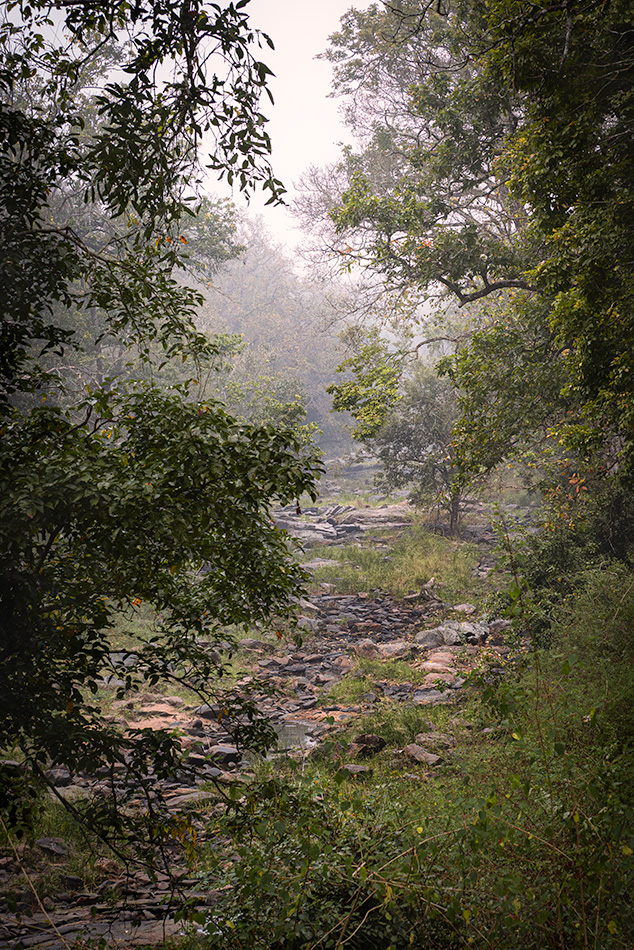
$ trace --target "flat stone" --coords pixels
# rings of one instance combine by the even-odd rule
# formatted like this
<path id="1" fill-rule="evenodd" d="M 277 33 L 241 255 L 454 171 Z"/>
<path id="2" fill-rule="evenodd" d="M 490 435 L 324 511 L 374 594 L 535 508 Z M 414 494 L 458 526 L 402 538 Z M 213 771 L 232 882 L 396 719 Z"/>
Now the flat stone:
<path id="1" fill-rule="evenodd" d="M 256 651 L 273 652 L 274 646 L 267 642 L 252 638 L 244 638 L 239 645 L 241 649 L 249 651 Z"/>
<path id="2" fill-rule="evenodd" d="M 429 752 L 417 744 L 413 743 L 404 748 L 403 752 L 407 757 L 413 761 L 433 767 L 440 765 L 443 761 L 441 757 Z"/>
<path id="3" fill-rule="evenodd" d="M 452 685 L 456 682 L 456 678 L 453 673 L 447 672 L 429 672 L 423 679 L 422 683 L 420 684 L 422 688 L 433 688 L 439 681 L 447 685 Z"/>
<path id="4" fill-rule="evenodd" d="M 453 673 L 452 668 L 450 663 L 433 660 L 429 660 L 421 663 L 419 669 L 424 672 L 440 674 Z"/>
<path id="5" fill-rule="evenodd" d="M 212 796 L 211 792 L 206 792 L 196 789 L 182 789 L 166 797 L 167 804 L 171 808 L 179 808 L 185 805 L 196 803 L 200 803 L 209 800 Z"/>
<path id="6" fill-rule="evenodd" d="M 418 705 L 432 704 L 444 702 L 448 702 L 451 698 L 449 692 L 442 692 L 432 689 L 417 689 L 412 696 L 412 700 L 413 704 Z"/>
<path id="7" fill-rule="evenodd" d="M 68 853 L 68 848 L 63 838 L 57 837 L 43 837 L 36 841 L 37 846 L 44 852 L 58 856 L 66 856 Z"/>
<path id="8" fill-rule="evenodd" d="M 344 655 L 333 660 L 333 664 L 338 670 L 340 672 L 344 674 L 351 671 L 355 664 L 351 657 Z"/>
<path id="9" fill-rule="evenodd" d="M 379 648 L 375 642 L 369 639 L 363 639 L 354 644 L 353 648 L 356 655 L 364 658 L 375 659 L 380 656 Z"/>
<path id="10" fill-rule="evenodd" d="M 321 612 L 319 607 L 310 601 L 304 598 L 300 598 L 299 603 L 300 611 L 303 615 L 314 618 L 320 616 Z"/>
<path id="11" fill-rule="evenodd" d="M 387 659 L 396 659 L 410 657 L 416 654 L 417 650 L 416 646 L 412 642 L 401 640 L 397 640 L 390 643 L 382 644 L 379 648 L 379 653 L 382 658 Z"/>
<path id="12" fill-rule="evenodd" d="M 315 558 L 301 565 L 303 569 L 312 572 L 324 567 L 339 567 L 341 563 L 337 560 L 328 558 Z"/>

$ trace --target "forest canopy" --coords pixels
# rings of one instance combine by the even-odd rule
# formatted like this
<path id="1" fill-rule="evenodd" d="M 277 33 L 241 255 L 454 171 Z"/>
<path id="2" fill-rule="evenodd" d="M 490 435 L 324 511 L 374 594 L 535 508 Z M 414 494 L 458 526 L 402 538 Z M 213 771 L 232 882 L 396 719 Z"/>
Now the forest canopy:
<path id="1" fill-rule="evenodd" d="M 630 478 L 634 463 L 632 367 L 634 142 L 632 7 L 630 2 L 530 3 L 501 1 L 375 5 L 345 14 L 325 56 L 335 67 L 335 90 L 358 145 L 345 149 L 338 167 L 308 176 L 301 208 L 305 220 L 319 221 L 318 208 L 330 218 L 330 228 L 318 223 L 318 241 L 345 268 L 360 266 L 398 297 L 401 315 L 414 314 L 411 338 L 424 340 L 428 313 L 453 302 L 465 309 L 468 333 L 460 335 L 456 356 L 444 358 L 441 367 L 458 389 L 461 412 L 455 431 L 455 458 L 465 481 L 529 445 L 567 462 L 570 474 L 582 468 L 596 480 Z"/>

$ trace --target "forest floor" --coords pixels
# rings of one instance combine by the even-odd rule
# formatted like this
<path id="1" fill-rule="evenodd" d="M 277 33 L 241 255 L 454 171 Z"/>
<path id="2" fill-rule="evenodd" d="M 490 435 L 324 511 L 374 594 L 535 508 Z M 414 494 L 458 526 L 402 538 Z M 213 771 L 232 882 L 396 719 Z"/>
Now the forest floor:
<path id="1" fill-rule="evenodd" d="M 303 644 L 260 630 L 242 639 L 233 659 L 232 688 L 249 690 L 262 712 L 270 718 L 279 736 L 278 750 L 268 758 L 267 769 L 291 760 L 302 765 L 329 757 L 355 781 L 372 780 L 374 757 L 381 752 L 381 766 L 415 784 L 426 783 L 451 762 L 464 736 L 483 725 L 468 721 L 461 712 L 472 690 L 468 676 L 474 668 L 501 673 L 524 647 L 505 643 L 506 621 L 484 613 L 484 603 L 495 588 L 495 538 L 488 509 L 481 507 L 469 517 L 468 541 L 443 539 L 416 525 L 407 505 L 390 505 L 387 509 L 345 506 L 338 519 L 348 527 L 327 550 L 312 548 L 302 557 L 313 576 L 309 597 L 300 603 Z M 212 901 L 183 850 L 175 842 L 167 869 L 152 880 L 145 871 L 126 868 L 107 854 L 85 855 L 80 840 L 66 829 L 54 808 L 48 825 L 40 826 L 38 836 L 0 849 L 0 948 L 58 950 L 101 940 L 120 948 L 156 944 L 178 935 L 184 926 L 174 920 L 174 910 L 185 900 L 203 910 Z M 200 768 L 197 780 L 177 776 L 162 789 L 171 810 L 186 813 L 197 829 L 199 847 L 210 840 L 210 820 L 223 806 L 218 791 L 236 785 L 247 787 L 264 767 L 233 744 L 231 720 L 218 721 L 217 710 L 202 706 L 186 694 L 171 694 L 162 686 L 118 701 L 104 689 L 104 714 L 125 729 L 138 726 L 176 730 Z M 418 715 L 419 731 L 387 743 L 380 730 L 396 707 L 421 713 L 442 706 L 442 727 Z M 108 794 L 102 779 L 57 769 L 53 777 L 57 795 L 67 799 Z M 426 562 L 413 568 L 413 554 L 427 547 Z M 317 508 L 311 522 L 325 523 Z M 514 509 L 514 518 L 526 518 L 526 512 Z M 347 739 L 340 747 L 337 738 L 345 732 Z"/>

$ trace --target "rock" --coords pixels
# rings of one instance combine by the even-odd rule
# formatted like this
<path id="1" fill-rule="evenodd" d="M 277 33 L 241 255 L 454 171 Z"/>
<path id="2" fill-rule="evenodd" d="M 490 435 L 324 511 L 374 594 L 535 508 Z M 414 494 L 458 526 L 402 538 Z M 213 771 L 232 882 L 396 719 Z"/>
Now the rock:
<path id="1" fill-rule="evenodd" d="M 259 640 L 251 638 L 244 638 L 239 645 L 241 649 L 249 651 L 256 651 L 261 650 L 265 652 L 273 652 L 275 648 L 272 644 Z"/>
<path id="2" fill-rule="evenodd" d="M 208 751 L 208 758 L 212 760 L 216 763 L 222 766 L 226 766 L 232 764 L 238 764 L 241 760 L 241 755 L 236 747 L 226 744 L 218 744 L 210 747 Z"/>
<path id="3" fill-rule="evenodd" d="M 407 757 L 413 761 L 433 767 L 439 766 L 444 761 L 441 757 L 427 751 L 417 744 L 413 743 L 404 748 L 403 752 Z"/>
<path id="4" fill-rule="evenodd" d="M 299 603 L 299 607 L 302 615 L 313 618 L 317 618 L 321 615 L 321 611 L 319 607 L 304 598 L 300 598 Z"/>
<path id="5" fill-rule="evenodd" d="M 351 671 L 355 665 L 353 660 L 349 656 L 343 655 L 338 657 L 332 661 L 334 666 L 336 666 L 339 672 L 345 674 Z"/>
<path id="6" fill-rule="evenodd" d="M 340 567 L 340 562 L 334 559 L 328 558 L 315 558 L 301 565 L 303 569 L 312 573 L 320 568 L 327 567 Z M 320 585 L 322 588 L 329 585 Z"/>
<path id="7" fill-rule="evenodd" d="M 461 633 L 467 643 L 475 644 L 484 642 L 489 634 L 490 628 L 488 624 L 477 622 L 468 622 L 464 623 L 461 623 Z"/>
<path id="8" fill-rule="evenodd" d="M 422 679 L 421 688 L 433 688 L 439 682 L 443 683 L 450 686 L 456 682 L 456 678 L 451 672 L 430 672 Z"/>
<path id="9" fill-rule="evenodd" d="M 445 660 L 440 659 L 440 660 L 433 659 L 420 663 L 418 668 L 424 672 L 429 673 L 441 674 L 452 673 L 453 669 L 451 663 Z"/>
<path id="10" fill-rule="evenodd" d="M 415 645 L 408 641 L 401 640 L 397 640 L 379 646 L 379 653 L 382 658 L 387 659 L 409 658 L 417 654 L 417 649 Z"/>
<path id="11" fill-rule="evenodd" d="M 439 733 L 430 732 L 432 733 L 421 733 L 415 736 L 415 744 L 424 747 L 429 745 L 444 748 L 450 748 L 455 747 L 456 743 L 455 738 Z"/>
<path id="12" fill-rule="evenodd" d="M 193 715 L 201 720 L 203 719 L 218 722 L 223 718 L 221 713 L 219 710 L 205 704 L 193 710 Z M 195 724 L 191 723 L 192 728 L 195 728 Z"/>
<path id="13" fill-rule="evenodd" d="M 376 643 L 369 639 L 362 639 L 355 644 L 353 648 L 356 655 L 364 658 L 375 659 L 379 657 L 379 649 Z"/>
<path id="14" fill-rule="evenodd" d="M 511 628 L 512 624 L 510 620 L 504 619 L 494 619 L 488 623 L 490 633 L 496 635 L 510 628 Z"/>
<path id="15" fill-rule="evenodd" d="M 335 675 L 329 675 L 321 673 L 317 673 L 312 679 L 312 681 L 315 685 L 322 686 L 327 686 L 332 684 L 337 681 L 338 677 Z"/>
<path id="16" fill-rule="evenodd" d="M 82 878 L 76 875 L 68 874 L 63 874 L 61 879 L 65 887 L 73 891 L 82 889 L 84 886 L 84 882 Z"/>
<path id="17" fill-rule="evenodd" d="M 378 753 L 386 746 L 386 740 L 380 736 L 373 734 L 362 734 L 354 738 L 353 742 L 349 747 L 347 752 L 351 755 L 358 755 L 364 757 L 369 757 Z"/>
<path id="18" fill-rule="evenodd" d="M 55 837 L 43 837 L 36 841 L 37 846 L 44 852 L 57 856 L 66 856 L 68 853 L 68 848 L 63 838 Z"/>
<path id="19" fill-rule="evenodd" d="M 462 624 L 456 623 L 455 624 L 450 621 L 438 628 L 438 630 L 442 635 L 444 645 L 461 645 L 464 641 L 464 637 L 461 630 Z"/>
<path id="20" fill-rule="evenodd" d="M 455 605 L 451 608 L 453 612 L 462 614 L 466 616 L 472 616 L 476 611 L 475 605 L 468 603 L 461 604 Z"/>
<path id="21" fill-rule="evenodd" d="M 418 705 L 431 704 L 444 702 L 448 702 L 452 698 L 449 689 L 447 692 L 443 692 L 433 689 L 424 689 L 416 689 L 412 697 L 413 704 Z"/>
<path id="22" fill-rule="evenodd" d="M 434 646 L 445 645 L 449 646 L 462 644 L 466 642 L 480 642 L 485 639 L 489 631 L 488 625 L 478 622 L 456 621 L 447 621 L 443 624 L 430 630 L 420 632 L 415 638 L 416 642 L 424 646 Z"/>
<path id="23" fill-rule="evenodd" d="M 314 632 L 318 631 L 320 626 L 319 621 L 316 619 L 306 616 L 302 614 L 297 617 L 297 623 L 300 628 Z"/>
<path id="24" fill-rule="evenodd" d="M 415 635 L 415 642 L 423 647 L 441 646 L 445 643 L 442 633 L 437 629 L 421 631 Z"/>
<path id="25" fill-rule="evenodd" d="M 175 708 L 182 708 L 185 704 L 185 700 L 180 697 L 176 696 L 166 696 L 162 701 L 167 704 Z"/>
<path id="26" fill-rule="evenodd" d="M 71 785 L 73 781 L 71 774 L 68 770 L 61 768 L 56 768 L 45 771 L 45 775 L 48 781 L 57 788 L 62 788 Z"/>

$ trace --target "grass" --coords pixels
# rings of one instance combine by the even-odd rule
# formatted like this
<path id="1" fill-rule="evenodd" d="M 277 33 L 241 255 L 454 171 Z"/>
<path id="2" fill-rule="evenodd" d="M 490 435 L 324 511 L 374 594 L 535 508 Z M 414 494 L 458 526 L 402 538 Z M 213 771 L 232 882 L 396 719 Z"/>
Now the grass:
<path id="1" fill-rule="evenodd" d="M 474 545 L 453 541 L 426 531 L 422 526 L 416 526 L 401 534 L 390 547 L 389 554 L 365 544 L 353 544 L 340 547 L 327 546 L 310 548 L 310 558 L 321 557 L 336 560 L 338 564 L 319 567 L 314 572 L 315 582 L 330 582 L 338 593 L 347 593 L 379 589 L 386 591 L 398 598 L 420 590 L 433 577 L 437 580 L 434 588 L 444 600 L 472 598 L 481 599 L 485 592 L 485 586 L 482 580 L 475 577 L 473 572 L 478 560 L 478 550 Z"/>
<path id="2" fill-rule="evenodd" d="M 320 947 L 319 936 L 334 929 L 345 935 L 350 913 L 359 903 L 373 915 L 358 919 L 360 946 L 401 949 L 411 945 L 438 950 L 469 946 L 492 948 L 628 950 L 634 943 L 630 898 L 634 877 L 634 814 L 632 747 L 634 576 L 626 567 L 590 573 L 561 612 L 556 650 L 537 651 L 493 681 L 486 661 L 479 670 L 481 690 L 456 707 L 419 707 L 385 701 L 331 736 L 331 757 L 307 764 L 276 782 L 274 770 L 250 793 L 256 815 L 247 847 L 237 851 L 231 874 L 233 902 L 258 897 L 258 929 L 249 933 L 248 945 L 258 949 L 275 944 L 272 936 L 289 921 L 305 928 L 307 949 Z M 375 679 L 411 680 L 412 669 L 404 661 L 359 661 L 355 674 L 330 689 L 329 697 L 361 698 Z M 387 748 L 364 763 L 372 767 L 372 779 L 354 780 L 340 771 L 348 743 L 359 731 L 375 733 L 387 740 Z M 456 747 L 440 751 L 444 765 L 434 770 L 404 760 L 398 752 L 420 733 L 438 731 L 455 738 Z M 324 862 L 313 860 L 308 878 L 296 858 L 313 846 Z M 236 929 L 251 925 L 237 915 L 232 918 Z M 288 907 L 279 893 L 289 893 Z"/>
<path id="3" fill-rule="evenodd" d="M 404 660 L 390 660 L 386 661 L 361 658 L 357 662 L 355 670 L 329 688 L 327 692 L 321 699 L 321 705 L 327 705 L 332 703 L 351 704 L 356 704 L 362 701 L 367 694 L 374 693 L 378 682 L 387 682 L 395 684 L 409 683 L 414 686 L 419 685 L 426 674 Z"/>
<path id="4" fill-rule="evenodd" d="M 333 932 L 332 945 L 347 948 L 451 950 L 472 946 L 484 950 L 631 950 L 634 930 L 630 908 L 634 874 L 634 788 L 633 747 L 634 573 L 625 566 L 606 565 L 586 573 L 558 614 L 553 649 L 534 651 L 524 663 L 505 663 L 493 652 L 482 651 L 476 669 L 480 690 L 464 690 L 459 705 L 417 706 L 382 700 L 330 737 L 331 751 L 323 758 L 276 765 L 260 762 L 253 787 L 241 786 L 234 810 L 206 817 L 212 847 L 199 849 L 198 862 L 219 902 L 213 913 L 218 932 L 195 938 L 198 950 L 251 947 L 260 950 L 284 946 L 318 950 L 323 934 Z M 476 549 L 426 533 L 417 526 L 397 539 L 389 555 L 366 547 L 326 548 L 323 553 L 340 561 L 331 574 L 345 579 L 345 591 L 378 588 L 400 595 L 413 591 L 435 575 L 444 601 L 481 600 L 485 585 L 472 575 Z M 419 683 L 423 674 L 405 660 L 358 660 L 353 671 L 329 689 L 322 702 L 360 704 L 378 681 Z M 360 732 L 382 735 L 387 748 L 364 762 L 374 770 L 370 779 L 354 780 L 341 773 L 348 743 Z M 407 761 L 399 752 L 420 733 L 437 732 L 455 738 L 453 749 L 434 749 L 445 761 L 437 770 Z M 36 835 L 74 836 L 52 807 L 39 824 Z M 133 639 L 141 629 L 123 617 L 118 636 Z M 78 857 L 77 867 L 89 878 L 90 863 Z M 499 678 L 491 677 L 491 665 L 506 670 Z M 149 616 L 134 619 L 134 624 L 153 623 Z"/>

